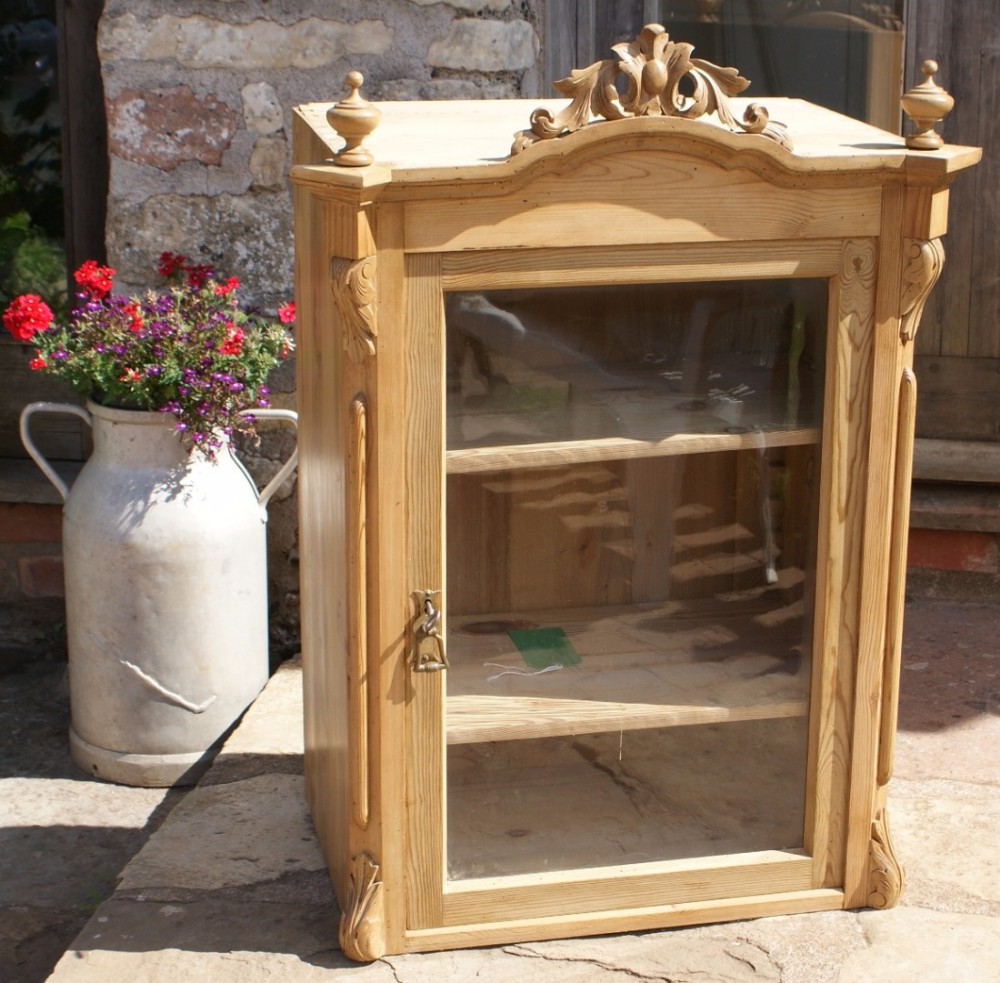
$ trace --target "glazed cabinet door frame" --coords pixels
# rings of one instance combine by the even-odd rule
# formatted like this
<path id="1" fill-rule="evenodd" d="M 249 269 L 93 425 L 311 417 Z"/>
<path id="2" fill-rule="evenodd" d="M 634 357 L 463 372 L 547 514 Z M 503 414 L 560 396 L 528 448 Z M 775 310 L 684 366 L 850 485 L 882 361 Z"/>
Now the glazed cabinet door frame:
<path id="1" fill-rule="evenodd" d="M 885 643 L 863 637 L 862 585 L 880 582 L 875 567 L 886 563 L 884 552 L 863 549 L 877 303 L 878 238 L 768 241 L 550 249 L 491 250 L 403 254 L 404 324 L 396 341 L 406 341 L 402 411 L 408 443 L 403 480 L 407 494 L 407 551 L 410 589 L 444 590 L 446 549 L 444 512 L 445 452 L 445 353 L 444 296 L 447 291 L 637 283 L 820 277 L 828 279 L 828 326 L 812 669 L 804 849 L 448 882 L 446 875 L 445 671 L 430 673 L 406 671 L 405 722 L 405 933 L 407 949 L 438 948 L 450 937 L 474 935 L 480 943 L 509 937 L 513 921 L 524 938 L 683 924 L 703 920 L 707 908 L 715 920 L 790 910 L 800 898 L 803 909 L 838 908 L 867 884 L 868 829 L 874 809 L 871 797 L 852 795 L 858 764 L 852 761 L 851 731 L 878 729 L 880 709 L 854 691 L 858 664 L 881 663 L 881 651 L 862 652 L 858 646 Z M 892 498 L 891 476 L 871 474 L 879 499 Z M 441 609 L 447 633 L 448 598 L 441 593 Z M 411 598 L 411 626 L 420 615 Z"/>

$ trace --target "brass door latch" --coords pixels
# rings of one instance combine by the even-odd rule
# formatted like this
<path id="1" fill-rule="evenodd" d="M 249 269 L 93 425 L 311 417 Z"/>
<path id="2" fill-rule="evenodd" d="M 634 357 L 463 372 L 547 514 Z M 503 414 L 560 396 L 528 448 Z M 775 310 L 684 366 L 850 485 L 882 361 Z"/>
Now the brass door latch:
<path id="1" fill-rule="evenodd" d="M 446 655 L 444 638 L 441 633 L 441 611 L 435 607 L 434 601 L 440 596 L 441 591 L 421 590 L 413 593 L 419 611 L 413 627 L 415 639 L 414 649 L 411 664 L 414 671 L 421 672 L 430 672 L 444 669 L 450 666 Z"/>

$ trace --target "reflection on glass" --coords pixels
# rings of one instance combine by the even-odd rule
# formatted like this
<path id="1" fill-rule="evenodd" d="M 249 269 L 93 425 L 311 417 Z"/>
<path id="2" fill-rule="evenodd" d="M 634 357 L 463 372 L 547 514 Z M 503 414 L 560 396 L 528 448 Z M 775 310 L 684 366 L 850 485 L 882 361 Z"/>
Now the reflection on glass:
<path id="1" fill-rule="evenodd" d="M 448 448 L 620 437 L 656 441 L 675 433 L 728 433 L 816 426 L 822 371 L 822 327 L 825 317 L 825 284 L 815 281 L 782 281 L 774 283 L 737 283 L 583 288 L 569 292 L 550 290 L 450 294 L 445 304 L 448 329 Z"/>
<path id="2" fill-rule="evenodd" d="M 723 66 L 735 65 L 753 84 L 744 95 L 756 99 L 770 95 L 800 98 L 899 133 L 900 117 L 898 99 L 902 89 L 903 57 L 903 0 L 677 0 L 660 0 L 658 17 L 675 40 L 694 44 L 696 56 Z"/>
<path id="3" fill-rule="evenodd" d="M 451 294 L 446 300 L 448 379 L 446 630 L 450 667 L 447 673 L 448 871 L 458 878 L 800 847 L 802 827 L 826 316 L 826 281 L 775 281 Z"/>

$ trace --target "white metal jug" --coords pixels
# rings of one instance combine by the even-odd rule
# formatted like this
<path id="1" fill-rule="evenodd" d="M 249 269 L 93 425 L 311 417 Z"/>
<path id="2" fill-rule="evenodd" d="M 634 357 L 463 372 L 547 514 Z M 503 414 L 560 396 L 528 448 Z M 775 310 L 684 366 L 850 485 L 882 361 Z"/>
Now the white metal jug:
<path id="1" fill-rule="evenodd" d="M 248 472 L 226 446 L 213 462 L 182 444 L 173 430 L 173 418 L 162 413 L 111 409 L 89 402 L 86 409 L 69 404 L 31 403 L 21 413 L 21 437 L 28 452 L 64 498 L 63 541 L 71 713 L 70 751 L 76 764 L 95 777 L 131 785 L 160 786 L 192 783 L 216 746 L 263 687 L 268 677 L 266 504 L 297 464 L 296 450 L 259 495 Z M 32 414 L 73 413 L 92 426 L 95 449 L 70 490 L 33 443 L 29 431 Z M 297 422 L 293 410 L 255 410 L 253 415 Z"/>

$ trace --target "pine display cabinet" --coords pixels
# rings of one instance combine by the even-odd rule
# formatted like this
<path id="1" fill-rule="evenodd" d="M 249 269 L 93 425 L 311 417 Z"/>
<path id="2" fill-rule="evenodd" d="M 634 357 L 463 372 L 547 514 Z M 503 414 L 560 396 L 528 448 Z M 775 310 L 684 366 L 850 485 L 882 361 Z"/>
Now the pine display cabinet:
<path id="1" fill-rule="evenodd" d="M 913 342 L 924 302 L 941 269 L 950 181 L 980 158 L 978 149 L 940 145 L 927 109 L 909 141 L 799 100 L 769 99 L 766 111 L 738 96 L 746 80 L 697 58 L 656 25 L 557 86 L 569 100 L 367 103 L 352 72 L 347 99 L 297 109 L 293 176 L 296 248 L 303 661 L 307 796 L 343 912 L 339 935 L 346 954 L 361 961 L 392 953 L 646 929 L 785 913 L 894 904 L 903 884 L 885 818 L 896 718 L 914 410 Z"/>

